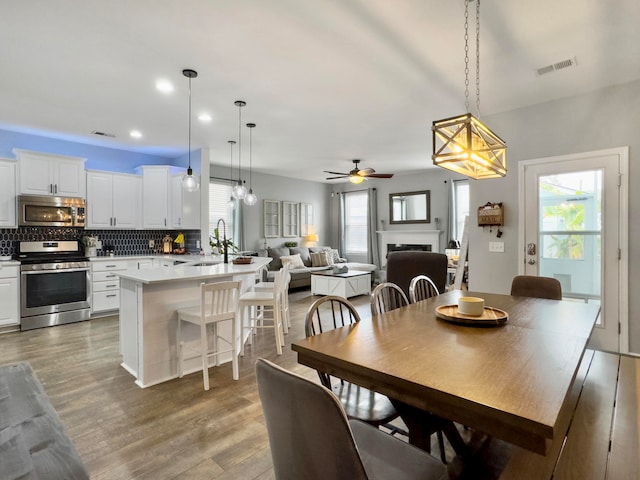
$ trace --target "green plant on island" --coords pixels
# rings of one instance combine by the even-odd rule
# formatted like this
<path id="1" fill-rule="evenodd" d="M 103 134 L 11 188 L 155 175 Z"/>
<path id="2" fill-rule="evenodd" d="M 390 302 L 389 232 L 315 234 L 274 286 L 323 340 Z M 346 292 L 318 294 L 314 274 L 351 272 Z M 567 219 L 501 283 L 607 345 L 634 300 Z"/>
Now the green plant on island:
<path id="1" fill-rule="evenodd" d="M 233 242 L 230 238 L 224 239 L 219 233 L 218 228 L 215 228 L 212 235 L 210 235 L 210 245 L 215 254 L 216 253 L 223 254 L 225 250 L 229 253 L 237 252 L 238 248 Z"/>

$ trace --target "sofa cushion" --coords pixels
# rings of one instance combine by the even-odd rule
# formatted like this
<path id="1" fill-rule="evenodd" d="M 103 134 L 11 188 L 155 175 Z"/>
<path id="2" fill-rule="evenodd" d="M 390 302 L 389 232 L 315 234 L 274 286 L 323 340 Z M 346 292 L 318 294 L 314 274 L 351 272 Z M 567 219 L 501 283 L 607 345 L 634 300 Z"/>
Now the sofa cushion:
<path id="1" fill-rule="evenodd" d="M 330 252 L 316 252 L 316 253 L 310 253 L 312 266 L 315 267 L 328 266 L 333 265 L 333 258 Z"/>
<path id="2" fill-rule="evenodd" d="M 299 254 L 301 258 L 304 265 L 307 266 L 311 266 L 312 264 L 309 248 L 305 247 L 289 247 L 290 255 L 292 255 Z"/>
<path id="3" fill-rule="evenodd" d="M 304 268 L 305 266 L 299 254 L 294 254 L 296 255 L 281 256 L 280 259 L 282 266 L 287 266 L 291 269 Z"/>
<path id="4" fill-rule="evenodd" d="M 286 256 L 290 255 L 289 247 L 284 247 L 274 248 L 268 247 L 268 257 L 274 259 L 270 262 L 269 267 L 272 270 L 278 270 L 282 267 L 282 263 L 280 259 L 281 256 Z"/>

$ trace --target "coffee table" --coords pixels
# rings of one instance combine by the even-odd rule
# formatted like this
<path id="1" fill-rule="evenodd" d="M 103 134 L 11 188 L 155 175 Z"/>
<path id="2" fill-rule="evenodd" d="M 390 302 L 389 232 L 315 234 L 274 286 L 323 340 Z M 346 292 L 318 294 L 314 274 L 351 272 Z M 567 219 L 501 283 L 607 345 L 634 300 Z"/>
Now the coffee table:
<path id="1" fill-rule="evenodd" d="M 312 295 L 334 295 L 348 298 L 359 295 L 369 294 L 371 289 L 371 276 L 370 272 L 353 270 L 343 273 L 334 273 L 330 270 L 327 271 L 315 272 L 311 274 L 311 291 Z"/>

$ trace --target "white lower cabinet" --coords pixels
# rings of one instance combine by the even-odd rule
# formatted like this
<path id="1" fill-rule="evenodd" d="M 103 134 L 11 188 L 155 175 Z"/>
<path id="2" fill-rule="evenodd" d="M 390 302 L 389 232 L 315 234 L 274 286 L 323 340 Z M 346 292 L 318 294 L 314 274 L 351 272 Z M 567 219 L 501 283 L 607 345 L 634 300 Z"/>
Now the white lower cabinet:
<path id="1" fill-rule="evenodd" d="M 0 327 L 16 325 L 19 325 L 20 321 L 19 294 L 19 266 L 6 266 L 0 265 Z"/>
<path id="2" fill-rule="evenodd" d="M 140 269 L 153 268 L 156 259 L 145 257 L 122 259 L 112 258 L 96 260 L 92 260 L 91 265 L 92 305 L 92 313 L 99 313 L 116 310 L 120 309 L 120 281 L 118 272 L 130 269 Z"/>

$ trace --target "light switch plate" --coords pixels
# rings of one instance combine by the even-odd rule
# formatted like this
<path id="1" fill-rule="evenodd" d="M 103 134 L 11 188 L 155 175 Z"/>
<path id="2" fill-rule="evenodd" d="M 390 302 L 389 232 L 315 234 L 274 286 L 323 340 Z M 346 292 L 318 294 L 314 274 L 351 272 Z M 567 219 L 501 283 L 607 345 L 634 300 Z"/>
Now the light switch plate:
<path id="1" fill-rule="evenodd" d="M 500 253 L 504 253 L 504 242 L 489 242 L 489 252 Z"/>

